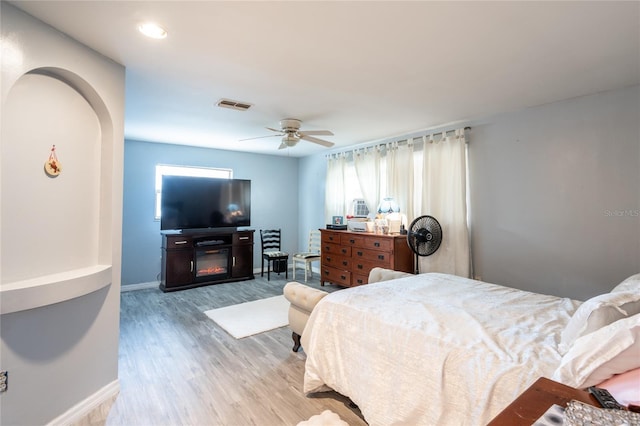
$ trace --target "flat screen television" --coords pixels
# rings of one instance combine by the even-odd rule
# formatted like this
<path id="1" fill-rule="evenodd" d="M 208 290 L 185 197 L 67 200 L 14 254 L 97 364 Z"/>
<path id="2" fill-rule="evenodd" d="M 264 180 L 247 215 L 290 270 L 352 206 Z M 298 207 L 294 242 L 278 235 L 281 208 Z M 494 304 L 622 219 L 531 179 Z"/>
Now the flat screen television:
<path id="1" fill-rule="evenodd" d="M 213 228 L 232 228 L 251 225 L 251 180 L 179 176 L 164 175 L 162 179 L 161 204 L 161 230 L 189 230 Z"/>

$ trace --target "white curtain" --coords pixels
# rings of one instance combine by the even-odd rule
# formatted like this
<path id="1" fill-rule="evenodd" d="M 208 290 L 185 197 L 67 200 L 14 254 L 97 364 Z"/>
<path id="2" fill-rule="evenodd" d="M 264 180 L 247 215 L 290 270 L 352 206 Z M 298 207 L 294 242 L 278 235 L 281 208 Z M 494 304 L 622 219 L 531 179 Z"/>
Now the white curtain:
<path id="1" fill-rule="evenodd" d="M 400 207 L 400 213 L 406 216 L 407 220 L 407 225 L 412 221 L 415 216 L 414 207 L 414 145 L 412 138 L 408 140 L 406 145 L 399 145 L 396 141 L 387 145 L 386 164 L 387 192 L 386 196 L 393 197 Z"/>
<path id="2" fill-rule="evenodd" d="M 378 147 L 373 147 L 360 150 L 354 152 L 354 163 L 356 172 L 362 193 L 370 212 L 377 212 L 378 203 L 380 199 L 380 152 Z"/>
<path id="3" fill-rule="evenodd" d="M 440 139 L 436 136 L 424 137 L 422 183 L 422 214 L 430 215 L 436 218 L 443 228 L 443 239 L 440 248 L 431 256 L 419 258 L 420 268 L 421 273 L 431 271 L 449 273 L 468 278 L 470 271 L 470 260 L 469 237 L 467 223 L 466 188 L 466 143 L 464 130 L 459 129 L 450 137 L 443 133 Z"/>
<path id="4" fill-rule="evenodd" d="M 347 206 L 345 194 L 345 176 L 346 160 L 345 155 L 342 153 L 330 156 L 327 162 L 327 172 L 325 194 L 325 215 L 326 223 L 332 223 L 332 216 L 343 216 L 347 210 Z"/>
<path id="5" fill-rule="evenodd" d="M 464 130 L 460 129 L 452 132 L 426 136 L 421 139 L 408 139 L 406 144 L 394 142 L 386 145 L 386 157 L 381 156 L 380 145 L 353 151 L 353 164 L 348 166 L 344 155 L 331 156 L 328 162 L 325 212 L 329 223 L 332 215 L 345 215 L 352 200 L 345 200 L 346 187 L 356 185 L 353 180 L 346 177 L 347 167 L 354 167 L 363 197 L 372 212 L 376 212 L 378 204 L 383 197 L 394 197 L 400 206 L 401 213 L 407 215 L 407 225 L 420 215 L 430 215 L 436 218 L 443 228 L 443 241 L 438 250 L 430 256 L 419 257 L 419 272 L 443 272 L 465 277 L 470 277 L 470 251 L 467 221 L 466 188 L 466 142 Z M 386 173 L 386 178 L 381 181 L 381 171 Z"/>

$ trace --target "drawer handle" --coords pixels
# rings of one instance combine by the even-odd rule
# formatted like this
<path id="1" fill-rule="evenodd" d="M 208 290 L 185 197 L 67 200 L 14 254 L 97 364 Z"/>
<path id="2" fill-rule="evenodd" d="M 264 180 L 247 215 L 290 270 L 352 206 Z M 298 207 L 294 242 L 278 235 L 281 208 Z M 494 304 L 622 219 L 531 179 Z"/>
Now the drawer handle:
<path id="1" fill-rule="evenodd" d="M 374 242 L 374 246 L 376 247 L 380 247 L 380 242 Z"/>
<path id="2" fill-rule="evenodd" d="M 361 279 L 357 279 L 357 283 L 359 284 L 363 284 L 364 282 L 365 281 Z"/>
<path id="3" fill-rule="evenodd" d="M 354 244 L 355 242 L 355 240 L 353 239 L 351 239 L 349 240 L 350 244 Z"/>
<path id="4" fill-rule="evenodd" d="M 363 252 L 362 251 L 358 251 L 356 254 L 359 256 L 363 256 Z"/>
<path id="5" fill-rule="evenodd" d="M 378 259 L 380 260 L 384 260 L 385 258 L 385 256 L 383 255 L 378 255 Z"/>
<path id="6" fill-rule="evenodd" d="M 348 251 L 344 248 L 342 248 L 341 251 L 343 254 L 346 254 L 347 252 Z"/>
<path id="7" fill-rule="evenodd" d="M 342 262 L 343 266 L 347 266 L 348 264 L 348 262 L 346 261 L 344 261 Z"/>
<path id="8" fill-rule="evenodd" d="M 363 265 L 359 264 L 357 266 L 358 269 L 363 269 Z"/>
<path id="9" fill-rule="evenodd" d="M 326 271 L 325 269 L 324 273 L 327 277 L 329 275 L 329 271 Z"/>
<path id="10" fill-rule="evenodd" d="M 341 275 L 341 279 L 344 280 L 346 280 L 347 277 L 345 275 Z"/>
<path id="11" fill-rule="evenodd" d="M 190 261 L 190 272 L 193 272 L 194 266 L 194 262 L 192 261 Z"/>
<path id="12" fill-rule="evenodd" d="M 329 239 L 331 241 L 335 240 L 334 239 L 334 237 L 330 236 Z"/>
<path id="13" fill-rule="evenodd" d="M 333 259 L 329 256 L 326 256 L 325 258 L 327 262 L 331 262 L 332 260 Z"/>
<path id="14" fill-rule="evenodd" d="M 186 239 L 185 241 L 178 241 L 174 242 L 174 245 L 180 245 L 185 244 L 187 243 Z"/>
<path id="15" fill-rule="evenodd" d="M 250 238 L 247 236 L 243 237 L 239 237 L 239 240 L 247 240 Z"/>

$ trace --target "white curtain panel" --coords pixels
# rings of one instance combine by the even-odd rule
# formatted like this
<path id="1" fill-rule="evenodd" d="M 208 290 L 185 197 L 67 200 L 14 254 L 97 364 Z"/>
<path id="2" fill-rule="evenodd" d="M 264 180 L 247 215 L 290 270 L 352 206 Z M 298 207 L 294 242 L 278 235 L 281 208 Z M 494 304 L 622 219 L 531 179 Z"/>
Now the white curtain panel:
<path id="1" fill-rule="evenodd" d="M 415 218 L 414 205 L 415 194 L 414 193 L 414 147 L 413 138 L 409 138 L 406 145 L 400 145 L 396 142 L 390 143 L 387 147 L 386 163 L 387 171 L 386 175 L 387 181 L 387 196 L 394 198 L 400 207 L 400 213 L 407 216 L 407 225 Z"/>
<path id="2" fill-rule="evenodd" d="M 345 155 L 342 153 L 330 156 L 327 162 L 327 171 L 325 195 L 325 215 L 326 223 L 332 223 L 332 216 L 343 216 L 347 210 L 347 206 L 345 194 L 345 174 L 346 162 Z"/>
<path id="3" fill-rule="evenodd" d="M 402 214 L 406 214 L 408 226 L 417 216 L 430 215 L 436 218 L 443 228 L 443 240 L 441 246 L 433 255 L 419 258 L 419 272 L 440 272 L 470 277 L 470 251 L 467 218 L 466 191 L 466 143 L 464 129 L 452 132 L 422 137 L 422 153 L 419 147 L 420 140 L 409 138 L 406 144 L 390 143 L 386 145 L 386 158 L 381 155 L 380 146 L 370 147 L 353 151 L 353 165 L 362 194 L 371 211 L 375 213 L 379 202 L 383 197 L 393 196 L 400 206 Z M 346 200 L 347 174 L 347 164 L 346 153 L 330 156 L 328 161 L 325 212 L 328 224 L 332 215 L 342 215 L 347 211 L 351 200 Z M 385 181 L 381 181 L 381 175 L 386 175 Z"/>
<path id="4" fill-rule="evenodd" d="M 466 188 L 466 142 L 463 128 L 459 129 L 451 136 L 447 136 L 444 132 L 441 137 L 436 136 L 424 137 L 422 181 L 422 214 L 434 216 L 443 227 L 443 240 L 441 246 L 433 255 L 419 258 L 420 272 L 438 272 L 449 273 L 468 278 L 470 271 L 470 260 L 469 237 L 467 223 Z"/>
<path id="5" fill-rule="evenodd" d="M 380 152 L 378 147 L 367 148 L 354 152 L 354 164 L 362 194 L 369 208 L 370 212 L 377 212 L 378 203 L 380 198 Z"/>

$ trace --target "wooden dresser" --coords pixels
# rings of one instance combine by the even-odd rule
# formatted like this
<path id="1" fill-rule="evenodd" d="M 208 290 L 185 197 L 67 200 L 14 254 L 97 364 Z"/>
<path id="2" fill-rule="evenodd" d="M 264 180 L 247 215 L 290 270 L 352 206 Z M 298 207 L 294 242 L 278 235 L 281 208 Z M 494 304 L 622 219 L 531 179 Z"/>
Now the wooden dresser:
<path id="1" fill-rule="evenodd" d="M 321 229 L 321 285 L 327 282 L 346 287 L 350 287 L 367 284 L 370 270 L 376 267 L 380 267 L 405 272 L 414 273 L 414 255 L 407 243 L 405 235 L 382 235 L 369 233 L 329 230 Z"/>

